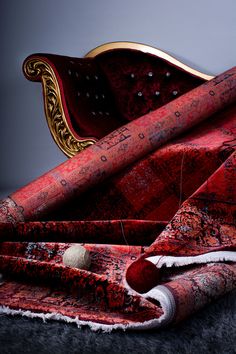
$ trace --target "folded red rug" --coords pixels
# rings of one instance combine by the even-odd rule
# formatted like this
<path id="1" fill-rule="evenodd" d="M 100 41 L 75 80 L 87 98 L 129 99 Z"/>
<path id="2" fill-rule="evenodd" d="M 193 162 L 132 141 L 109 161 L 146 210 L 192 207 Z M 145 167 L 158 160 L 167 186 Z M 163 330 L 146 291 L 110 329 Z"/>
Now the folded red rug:
<path id="1" fill-rule="evenodd" d="M 55 319 L 89 325 L 94 329 L 136 328 L 145 329 L 179 321 L 211 301 L 236 287 L 236 189 L 235 185 L 236 165 L 235 143 L 236 137 L 236 69 L 234 68 L 173 101 L 165 106 L 118 129 L 81 153 L 14 193 L 0 203 L 0 268 L 3 278 L 0 288 L 0 312 L 49 319 Z M 87 270 L 64 266 L 62 257 L 65 251 L 73 243 L 81 243 L 91 254 L 91 267 Z"/>

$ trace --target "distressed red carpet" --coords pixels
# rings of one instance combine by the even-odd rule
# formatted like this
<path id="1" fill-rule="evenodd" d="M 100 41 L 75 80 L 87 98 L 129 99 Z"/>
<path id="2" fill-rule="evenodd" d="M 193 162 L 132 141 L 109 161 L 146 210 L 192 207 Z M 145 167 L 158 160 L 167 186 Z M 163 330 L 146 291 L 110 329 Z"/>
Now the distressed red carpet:
<path id="1" fill-rule="evenodd" d="M 168 104 L 118 129 L 84 151 L 17 191 L 0 203 L 0 270 L 3 276 L 0 286 L 0 313 L 17 314 L 46 319 L 62 320 L 109 331 L 118 328 L 135 328 L 146 329 L 180 321 L 208 303 L 236 287 L 236 177 L 236 67 L 185 94 Z M 92 262 L 89 271 L 64 266 L 62 262 L 63 253 L 73 243 L 82 243 L 91 253 Z"/>

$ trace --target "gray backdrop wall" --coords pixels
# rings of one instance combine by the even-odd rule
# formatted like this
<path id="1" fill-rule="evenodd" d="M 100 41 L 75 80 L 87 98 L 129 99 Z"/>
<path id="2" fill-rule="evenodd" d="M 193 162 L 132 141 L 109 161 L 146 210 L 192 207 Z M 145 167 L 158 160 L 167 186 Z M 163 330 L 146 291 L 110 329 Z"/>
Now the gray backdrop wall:
<path id="1" fill-rule="evenodd" d="M 23 76 L 21 67 L 25 56 L 35 52 L 48 52 L 76 56 L 82 56 L 91 49 L 105 42 L 126 40 L 145 43 L 161 48 L 195 68 L 210 74 L 216 74 L 236 65 L 236 0 L 177 0 L 118 0 L 1 0 L 0 4 L 1 50 L 1 74 L 0 105 L 1 114 L 0 145 L 0 193 L 11 192 L 67 159 L 59 150 L 51 138 L 44 115 L 41 85 L 27 81 Z"/>

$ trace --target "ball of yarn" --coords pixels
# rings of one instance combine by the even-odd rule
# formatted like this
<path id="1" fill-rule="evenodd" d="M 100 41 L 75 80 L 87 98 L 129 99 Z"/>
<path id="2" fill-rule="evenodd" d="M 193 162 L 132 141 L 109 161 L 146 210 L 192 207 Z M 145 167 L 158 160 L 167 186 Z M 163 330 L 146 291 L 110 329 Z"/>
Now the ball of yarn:
<path id="1" fill-rule="evenodd" d="M 127 282 L 131 288 L 140 293 L 145 293 L 147 292 L 157 285 L 160 281 L 161 276 L 160 275 L 160 270 L 151 262 L 142 258 L 132 263 L 127 270 L 126 274 L 126 278 Z"/>
<path id="2" fill-rule="evenodd" d="M 63 261 L 64 265 L 71 267 L 87 270 L 89 269 L 91 262 L 90 254 L 88 250 L 82 246 L 77 244 L 68 248 L 65 252 L 63 256 Z"/>

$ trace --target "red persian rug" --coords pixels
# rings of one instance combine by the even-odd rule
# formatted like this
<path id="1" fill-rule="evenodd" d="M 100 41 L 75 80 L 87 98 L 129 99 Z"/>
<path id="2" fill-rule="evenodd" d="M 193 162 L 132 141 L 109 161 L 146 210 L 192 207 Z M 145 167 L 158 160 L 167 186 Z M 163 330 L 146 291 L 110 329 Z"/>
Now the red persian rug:
<path id="1" fill-rule="evenodd" d="M 0 271 L 3 275 L 0 285 L 0 313 L 66 321 L 108 331 L 115 329 L 147 329 L 180 321 L 215 299 L 236 288 L 236 104 L 236 67 L 202 85 L 160 108 L 118 129 L 74 157 L 14 193 L 0 202 Z M 65 266 L 62 260 L 64 252 L 74 243 L 82 244 L 91 254 L 91 267 L 87 270 Z"/>

